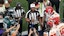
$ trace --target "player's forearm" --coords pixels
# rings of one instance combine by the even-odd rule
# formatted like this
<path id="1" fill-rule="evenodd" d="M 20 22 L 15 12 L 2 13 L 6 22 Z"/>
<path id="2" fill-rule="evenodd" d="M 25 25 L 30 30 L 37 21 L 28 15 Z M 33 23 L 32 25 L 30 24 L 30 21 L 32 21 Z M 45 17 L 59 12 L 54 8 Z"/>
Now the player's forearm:
<path id="1" fill-rule="evenodd" d="M 36 34 L 35 32 L 35 36 L 38 36 L 37 32 Z"/>
<path id="2" fill-rule="evenodd" d="M 31 22 L 30 21 L 27 17 L 26 20 L 27 22 Z"/>
<path id="3" fill-rule="evenodd" d="M 31 36 L 31 33 L 29 33 L 28 36 Z"/>
<path id="4" fill-rule="evenodd" d="M 20 23 L 19 25 L 18 23 L 16 31 L 18 31 L 20 27 Z"/>
<path id="5" fill-rule="evenodd" d="M 15 36 L 17 34 L 20 27 L 20 24 L 18 24 L 15 31 L 12 33 L 15 33 Z"/>
<path id="6" fill-rule="evenodd" d="M 27 36 L 32 36 L 30 34 Z"/>
<path id="7" fill-rule="evenodd" d="M 14 26 L 10 28 L 5 31 L 8 32 L 16 26 Z"/>

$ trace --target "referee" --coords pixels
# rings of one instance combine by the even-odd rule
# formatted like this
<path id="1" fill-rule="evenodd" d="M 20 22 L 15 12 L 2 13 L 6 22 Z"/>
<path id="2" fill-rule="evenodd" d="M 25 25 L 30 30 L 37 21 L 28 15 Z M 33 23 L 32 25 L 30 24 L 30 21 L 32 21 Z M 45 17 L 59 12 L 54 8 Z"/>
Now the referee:
<path id="1" fill-rule="evenodd" d="M 35 34 L 36 35 L 37 35 L 36 32 L 38 30 L 38 19 L 39 15 L 38 11 L 35 10 L 35 4 L 31 4 L 30 7 L 31 9 L 27 12 L 25 17 L 27 22 L 29 23 L 28 26 L 28 36 L 34 36 L 30 34 L 33 34 L 33 31 Z M 34 32 L 35 29 L 36 31 Z M 32 31 L 32 32 L 31 33 L 31 31 Z"/>
<path id="2" fill-rule="evenodd" d="M 22 18 L 24 17 L 25 13 L 24 9 L 23 8 L 20 3 L 19 1 L 16 6 L 15 8 L 14 6 L 14 11 L 15 9 L 14 14 L 14 15 L 16 22 L 18 22 L 20 24 L 19 35 L 21 35 L 22 29 Z"/>

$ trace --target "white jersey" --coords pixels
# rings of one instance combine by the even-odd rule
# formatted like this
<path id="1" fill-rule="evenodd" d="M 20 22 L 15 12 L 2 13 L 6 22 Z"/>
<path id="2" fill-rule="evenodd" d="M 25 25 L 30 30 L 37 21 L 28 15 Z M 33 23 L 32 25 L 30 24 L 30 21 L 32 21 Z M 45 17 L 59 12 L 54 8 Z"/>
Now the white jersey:
<path id="1" fill-rule="evenodd" d="M 39 3 L 39 9 L 38 10 L 40 14 L 40 17 L 44 17 L 44 12 L 46 8 L 47 4 L 51 3 L 48 1 L 50 0 L 47 0 L 44 5 L 44 3 L 40 3 L 39 1 L 38 5 Z"/>
<path id="2" fill-rule="evenodd" d="M 44 17 L 44 15 L 45 5 L 43 3 L 39 3 L 40 5 L 40 6 L 38 10 L 40 14 L 40 17 Z"/>
<path id="3" fill-rule="evenodd" d="M 49 33 L 49 36 L 57 36 L 57 27 L 52 27 L 52 28 Z"/>
<path id="4" fill-rule="evenodd" d="M 64 36 L 64 23 L 61 23 L 57 26 L 58 30 L 58 35 L 60 36 Z"/>
<path id="5" fill-rule="evenodd" d="M 47 6 L 50 4 L 50 1 L 48 0 L 45 2 L 46 7 Z"/>
<path id="6" fill-rule="evenodd" d="M 45 20 L 46 21 L 52 20 L 53 18 L 58 17 L 60 18 L 60 15 L 54 11 L 52 12 L 54 12 L 53 15 L 49 15 L 49 14 L 45 12 L 46 17 Z"/>
<path id="7" fill-rule="evenodd" d="M 57 28 L 52 28 L 49 33 L 49 36 L 64 36 L 64 23 L 60 23 L 60 24 L 55 27 Z"/>

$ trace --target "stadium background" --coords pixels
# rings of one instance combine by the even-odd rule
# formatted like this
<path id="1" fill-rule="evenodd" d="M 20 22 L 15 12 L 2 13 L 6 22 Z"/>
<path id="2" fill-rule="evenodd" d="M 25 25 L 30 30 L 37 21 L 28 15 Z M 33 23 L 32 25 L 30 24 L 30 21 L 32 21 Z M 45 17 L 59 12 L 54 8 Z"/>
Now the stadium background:
<path id="1" fill-rule="evenodd" d="M 11 4 L 11 7 L 15 7 L 16 3 L 19 2 L 20 2 L 26 13 L 28 10 L 28 4 L 26 0 L 13 0 Z M 63 19 L 64 13 L 64 0 L 62 0 L 60 3 L 60 18 Z M 23 18 L 22 30 L 23 31 L 24 31 L 28 29 L 28 25 L 26 21 L 25 22 L 25 18 Z M 38 0 L 36 0 L 36 1 L 37 1 Z M 54 8 L 55 8 L 55 7 L 54 6 Z"/>

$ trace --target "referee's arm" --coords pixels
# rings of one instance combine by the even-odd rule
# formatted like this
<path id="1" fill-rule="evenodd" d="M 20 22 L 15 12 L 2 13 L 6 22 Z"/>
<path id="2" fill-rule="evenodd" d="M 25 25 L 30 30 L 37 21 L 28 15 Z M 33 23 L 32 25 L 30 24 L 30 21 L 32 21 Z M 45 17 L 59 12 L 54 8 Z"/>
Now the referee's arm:
<path id="1" fill-rule="evenodd" d="M 29 16 L 27 12 L 25 18 L 27 22 L 30 22 Z"/>

